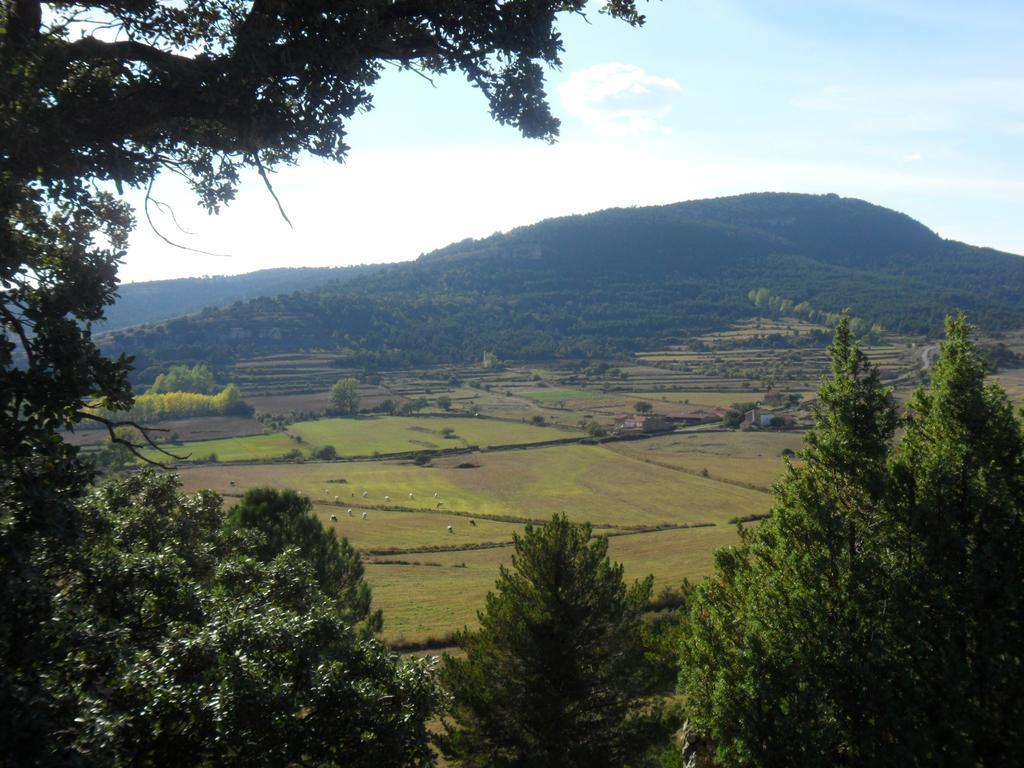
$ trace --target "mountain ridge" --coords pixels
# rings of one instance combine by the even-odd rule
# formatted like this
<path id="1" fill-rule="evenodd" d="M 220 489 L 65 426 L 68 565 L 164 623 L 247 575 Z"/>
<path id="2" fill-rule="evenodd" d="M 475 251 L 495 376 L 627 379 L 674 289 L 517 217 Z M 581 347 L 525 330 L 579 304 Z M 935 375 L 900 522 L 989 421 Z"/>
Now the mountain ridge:
<path id="1" fill-rule="evenodd" d="M 849 307 L 854 314 L 894 330 L 932 334 L 940 331 L 945 314 L 964 309 L 977 324 L 994 330 L 1024 325 L 1024 258 L 944 239 L 910 217 L 857 199 L 787 193 L 756 193 L 653 207 L 625 208 L 551 219 L 478 240 L 466 240 L 335 286 L 273 298 L 264 297 L 165 324 L 160 331 L 125 333 L 110 339 L 111 349 L 139 354 L 143 366 L 202 359 L 217 363 L 244 356 L 316 349 L 336 352 L 358 365 L 400 365 L 477 359 L 487 349 L 511 359 L 615 354 L 720 328 L 752 312 L 747 293 L 757 287 L 831 312 Z"/>

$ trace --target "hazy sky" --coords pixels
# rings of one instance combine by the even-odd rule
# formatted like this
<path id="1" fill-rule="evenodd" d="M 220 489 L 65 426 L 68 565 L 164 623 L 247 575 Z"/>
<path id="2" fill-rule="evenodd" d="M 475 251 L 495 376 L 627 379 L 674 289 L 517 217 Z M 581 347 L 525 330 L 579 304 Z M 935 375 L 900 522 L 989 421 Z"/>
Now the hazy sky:
<path id="1" fill-rule="evenodd" d="M 412 73 L 388 72 L 374 90 L 374 109 L 349 123 L 350 159 L 342 166 L 309 159 L 274 176 L 275 188 L 295 226 L 288 228 L 258 178 L 246 178 L 236 201 L 218 217 L 207 217 L 171 177 L 158 179 L 153 196 L 172 205 L 186 236 L 154 210 L 157 226 L 175 240 L 222 256 L 191 254 L 160 243 L 142 217 L 120 275 L 126 281 L 237 273 L 278 266 L 321 266 L 405 260 L 466 237 L 480 237 L 556 215 L 759 191 L 836 192 L 903 211 L 949 238 L 1024 254 L 1024 7 L 1020 0 L 668 0 L 642 4 L 649 23 L 635 30 L 597 15 L 563 21 L 564 67 L 549 74 L 549 95 L 563 128 L 557 145 L 522 139 L 515 130 L 491 123 L 484 98 L 456 75 L 429 83 Z"/>

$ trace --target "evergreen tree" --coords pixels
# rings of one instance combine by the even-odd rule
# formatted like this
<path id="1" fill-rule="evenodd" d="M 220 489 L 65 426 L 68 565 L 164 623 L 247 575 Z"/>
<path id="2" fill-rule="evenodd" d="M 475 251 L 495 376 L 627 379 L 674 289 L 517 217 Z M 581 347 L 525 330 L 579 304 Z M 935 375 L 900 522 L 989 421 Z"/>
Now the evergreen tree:
<path id="1" fill-rule="evenodd" d="M 277 539 L 280 551 L 267 551 L 268 536 L 242 535 L 226 526 L 219 496 L 209 491 L 183 497 L 174 478 L 144 472 L 94 491 L 81 507 L 83 525 L 78 569 L 65 571 L 46 631 L 51 645 L 64 660 L 51 666 L 46 685 L 57 707 L 78 726 L 54 733 L 38 744 L 23 744 L 0 758 L 7 765 L 149 766 L 421 766 L 435 763 L 425 727 L 434 707 L 435 689 L 426 664 L 403 662 L 381 644 L 351 630 L 350 611 L 340 610 L 337 595 L 326 593 L 319 572 L 324 561 L 311 560 L 296 536 L 287 533 Z"/>
<path id="2" fill-rule="evenodd" d="M 237 505 L 229 512 L 227 523 L 230 529 L 260 533 L 260 538 L 252 543 L 254 553 L 261 561 L 269 562 L 290 547 L 297 548 L 302 557 L 311 564 L 320 587 L 326 594 L 335 598 L 338 608 L 350 622 L 366 622 L 367 631 L 379 632 L 382 626 L 381 611 L 371 612 L 371 591 L 364 579 L 364 568 L 359 554 L 345 538 L 338 539 L 334 531 L 326 528 L 313 512 L 310 500 L 292 490 L 281 491 L 270 488 L 249 489 Z"/>
<path id="3" fill-rule="evenodd" d="M 591 539 L 591 527 L 573 525 L 562 515 L 540 528 L 527 526 L 523 537 L 515 536 L 512 569 L 501 568 L 495 591 L 488 594 L 477 631 L 460 633 L 459 641 L 466 658 L 446 657 L 440 679 L 452 697 L 452 718 L 439 742 L 444 754 L 466 766 L 553 768 L 625 766 L 663 735 L 644 706 L 642 696 L 647 684 L 641 630 L 641 613 L 650 595 L 651 579 L 626 587 L 621 566 L 608 561 L 606 538 Z"/>
<path id="4" fill-rule="evenodd" d="M 755 530 L 742 532 L 741 545 L 716 553 L 716 574 L 696 594 L 683 640 L 681 682 L 693 722 L 710 735 L 725 766 L 940 765 L 1011 765 L 1019 753 L 1022 703 L 1018 682 L 1022 658 L 1020 589 L 1024 558 L 1021 430 L 1003 393 L 984 383 L 984 365 L 970 344 L 964 320 L 950 321 L 931 389 L 915 394 L 903 444 L 891 447 L 896 421 L 892 401 L 841 321 L 832 347 L 833 375 L 822 384 L 807 448 L 776 489 L 778 500 L 771 517 Z"/>
<path id="5" fill-rule="evenodd" d="M 947 339 L 931 372 L 931 389 L 918 389 L 910 403 L 907 430 L 894 464 L 897 508 L 907 535 L 894 545 L 894 556 L 911 577 L 911 600 L 898 615 L 907 642 L 912 645 L 920 707 L 914 727 L 927 732 L 930 751 L 922 756 L 922 764 L 1003 766 L 1019 764 L 1024 748 L 1024 697 L 1021 684 L 1024 639 L 1024 438 L 1006 393 L 995 384 L 985 384 L 985 362 L 970 340 L 970 327 L 963 316 L 947 320 Z"/>

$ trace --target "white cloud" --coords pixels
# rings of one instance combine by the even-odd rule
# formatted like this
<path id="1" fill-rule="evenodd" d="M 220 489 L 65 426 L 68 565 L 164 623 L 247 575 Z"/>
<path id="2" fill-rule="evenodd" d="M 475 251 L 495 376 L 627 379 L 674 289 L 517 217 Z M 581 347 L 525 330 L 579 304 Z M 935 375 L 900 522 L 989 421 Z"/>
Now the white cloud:
<path id="1" fill-rule="evenodd" d="M 907 162 L 918 162 L 923 159 L 923 155 L 919 152 L 913 152 L 903 156 L 903 160 Z"/>
<path id="2" fill-rule="evenodd" d="M 558 88 L 562 106 L 567 113 L 580 119 L 600 136 L 621 136 L 652 132 L 658 129 L 660 121 L 670 113 L 674 98 L 682 90 L 678 82 L 671 78 L 650 75 L 638 66 L 618 63 L 604 63 L 574 72 Z"/>

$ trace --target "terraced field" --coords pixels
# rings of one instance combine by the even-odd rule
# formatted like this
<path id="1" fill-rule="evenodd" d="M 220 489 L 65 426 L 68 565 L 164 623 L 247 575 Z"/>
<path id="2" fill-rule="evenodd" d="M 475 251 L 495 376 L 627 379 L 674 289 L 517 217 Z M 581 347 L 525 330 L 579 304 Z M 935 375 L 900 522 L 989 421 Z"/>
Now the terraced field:
<path id="1" fill-rule="evenodd" d="M 249 487 L 293 488 L 309 496 L 322 523 L 362 551 L 377 605 L 385 611 L 385 637 L 399 644 L 443 637 L 473 621 L 501 566 L 509 561 L 513 536 L 529 523 L 542 523 L 558 512 L 593 524 L 632 579 L 654 574 L 657 589 L 709 573 L 715 548 L 736 542 L 735 519 L 767 514 L 774 500 L 768 489 L 784 472 L 784 458 L 802 447 L 800 431 L 731 431 L 716 425 L 682 429 L 666 435 L 588 445 L 575 442 L 592 422 L 608 429 L 615 415 L 645 401 L 658 413 L 762 400 L 769 388 L 800 396 L 801 405 L 787 412 L 804 424 L 817 382 L 828 366 L 821 348 L 766 349 L 757 337 L 792 329 L 787 322 L 754 321 L 694 345 L 642 353 L 631 360 L 490 369 L 467 365 L 385 373 L 365 378 L 361 391 L 365 404 L 425 402 L 421 415 L 290 421 L 300 414 L 322 411 L 328 386 L 346 373 L 337 357 L 318 355 L 266 358 L 237 366 L 245 396 L 282 431 L 257 436 L 186 443 L 172 448 L 200 458 L 216 453 L 220 463 L 185 465 L 179 469 L 185 489 L 214 488 L 232 504 Z M 920 377 L 920 350 L 928 341 L 895 339 L 866 351 L 903 398 Z M 302 458 L 327 445 L 335 447 L 339 461 L 229 463 L 275 459 L 295 451 Z M 1001 375 L 1001 382 L 1024 402 L 1024 371 Z M 430 453 L 427 466 L 414 464 L 409 453 Z M 450 398 L 451 412 L 441 412 L 440 395 Z"/>

